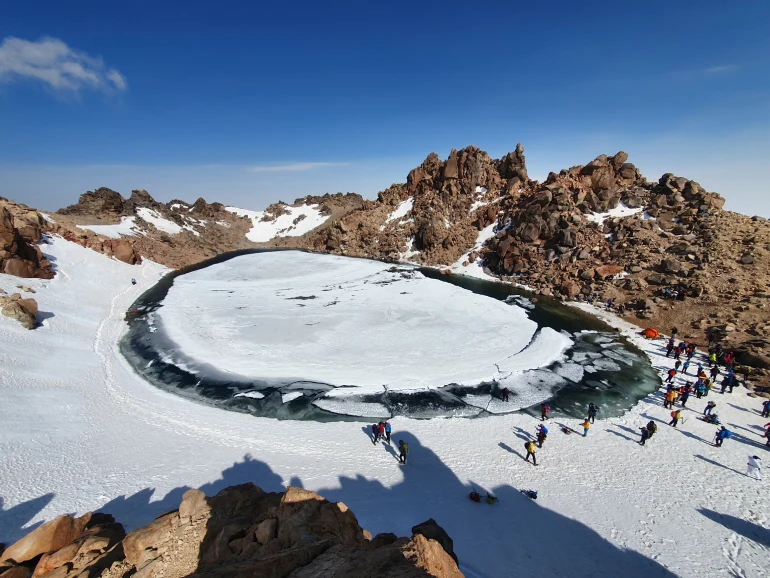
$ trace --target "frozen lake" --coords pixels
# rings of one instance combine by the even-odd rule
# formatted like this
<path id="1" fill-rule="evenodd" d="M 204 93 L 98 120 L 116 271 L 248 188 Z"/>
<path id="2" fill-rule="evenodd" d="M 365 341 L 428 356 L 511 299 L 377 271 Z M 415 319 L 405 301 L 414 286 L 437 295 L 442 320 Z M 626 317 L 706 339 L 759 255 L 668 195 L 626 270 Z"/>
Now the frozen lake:
<path id="1" fill-rule="evenodd" d="M 435 276 L 427 271 L 373 261 L 292 251 L 248 252 L 176 273 L 135 302 L 122 352 L 140 374 L 159 387 L 232 409 L 277 417 L 326 419 L 332 416 L 386 417 L 397 414 L 425 417 L 510 412 L 531 407 L 551 398 L 568 412 L 570 403 L 583 404 L 580 392 L 605 398 L 607 405 L 625 409 L 659 382 L 647 362 L 591 318 L 554 304 L 544 307 L 511 294 L 510 287 L 452 276 Z M 511 392 L 510 402 L 503 402 L 498 394 L 506 386 Z"/>

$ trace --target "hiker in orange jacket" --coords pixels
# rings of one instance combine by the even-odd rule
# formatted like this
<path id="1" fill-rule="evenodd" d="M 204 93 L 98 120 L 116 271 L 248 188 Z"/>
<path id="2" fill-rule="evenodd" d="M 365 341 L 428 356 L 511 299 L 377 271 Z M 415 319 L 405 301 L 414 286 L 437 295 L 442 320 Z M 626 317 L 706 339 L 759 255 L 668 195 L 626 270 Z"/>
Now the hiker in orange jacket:
<path id="1" fill-rule="evenodd" d="M 681 415 L 681 410 L 675 410 L 671 412 L 672 421 L 668 424 L 672 426 L 676 427 Z"/>

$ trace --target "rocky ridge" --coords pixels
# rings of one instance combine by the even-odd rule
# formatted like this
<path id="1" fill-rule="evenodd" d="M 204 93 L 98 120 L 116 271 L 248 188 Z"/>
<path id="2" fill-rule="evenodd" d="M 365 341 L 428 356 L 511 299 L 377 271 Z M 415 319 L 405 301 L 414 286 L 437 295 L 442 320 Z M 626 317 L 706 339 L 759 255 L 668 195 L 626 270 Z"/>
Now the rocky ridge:
<path id="1" fill-rule="evenodd" d="M 164 514 L 149 524 L 129 533 L 107 513 L 88 513 L 81 517 L 61 516 L 39 527 L 0 553 L 0 578 L 149 578 L 153 577 L 180 578 L 185 576 L 242 578 L 308 578 L 322 576 L 349 578 L 372 576 L 388 578 L 462 578 L 452 548 L 451 538 L 432 519 L 414 527 L 412 538 L 399 538 L 392 534 L 380 534 L 374 537 L 360 527 L 354 514 L 342 503 L 331 503 L 311 491 L 290 487 L 283 493 L 267 493 L 252 483 L 227 488 L 209 499 L 199 490 L 186 491 L 178 510 Z"/>

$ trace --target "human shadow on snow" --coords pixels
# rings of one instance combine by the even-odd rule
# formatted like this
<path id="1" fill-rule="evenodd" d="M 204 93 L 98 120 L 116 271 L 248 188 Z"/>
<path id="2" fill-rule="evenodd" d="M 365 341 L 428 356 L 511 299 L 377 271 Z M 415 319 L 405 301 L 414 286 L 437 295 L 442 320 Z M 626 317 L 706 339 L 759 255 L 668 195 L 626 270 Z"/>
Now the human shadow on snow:
<path id="1" fill-rule="evenodd" d="M 188 486 L 181 486 L 170 491 L 161 498 L 157 499 L 155 489 L 147 487 L 130 496 L 120 496 L 105 504 L 96 511 L 111 514 L 129 531 L 147 524 L 162 514 L 179 508 L 184 492 L 192 488 Z M 208 496 L 212 496 L 227 487 L 251 482 L 266 491 L 284 491 L 282 478 L 266 464 L 246 454 L 243 459 L 223 471 L 219 479 L 197 487 Z"/>
<path id="2" fill-rule="evenodd" d="M 770 530 L 752 522 L 730 515 L 722 514 L 712 510 L 703 508 L 698 510 L 699 513 L 730 530 L 765 547 L 770 548 Z"/>
<path id="3" fill-rule="evenodd" d="M 716 461 L 699 454 L 695 454 L 694 457 L 701 460 L 713 465 L 726 469 L 735 473 L 744 477 L 746 474 L 735 469 L 720 463 Z"/>
<path id="4" fill-rule="evenodd" d="M 618 547 L 585 525 L 548 509 L 548 496 L 541 493 L 538 503 L 525 496 L 510 484 L 490 488 L 474 480 L 463 481 L 429 448 L 408 431 L 394 432 L 393 442 L 404 441 L 409 444 L 408 465 L 393 464 L 403 475 L 401 481 L 389 487 L 378 480 L 366 477 L 365 461 L 355 477 L 340 476 L 338 487 L 316 489 L 320 495 L 331 501 L 343 501 L 355 514 L 361 525 L 374 533 L 389 532 L 409 536 L 413 526 L 432 517 L 451 535 L 462 569 L 469 578 L 494 577 L 539 578 L 550 575 L 577 578 L 601 575 L 617 575 L 626 578 L 674 578 L 674 574 L 658 563 L 633 550 Z M 97 511 L 111 513 L 129 531 L 144 525 L 164 513 L 178 508 L 187 486 L 182 486 L 155 500 L 156 489 L 146 488 L 132 495 L 115 498 Z M 250 482 L 267 491 L 284 491 L 283 479 L 266 464 L 247 455 L 223 471 L 220 478 L 198 487 L 210 497 L 227 487 Z M 7 541 L 14 541 L 30 529 L 21 527 L 54 497 L 49 494 L 0 513 L 0 531 Z M 472 489 L 493 494 L 500 500 L 494 505 L 474 503 L 467 498 Z M 501 442 L 500 447 L 512 453 L 510 471 L 532 467 L 522 463 L 521 455 Z M 298 475 L 292 473 L 289 484 L 300 487 L 304 484 Z M 384 449 L 376 445 L 372 450 L 396 453 L 386 443 Z"/>
<path id="5" fill-rule="evenodd" d="M 11 507 L 7 509 L 4 508 L 4 500 L 0 496 L 0 542 L 9 545 L 15 542 L 22 537 L 42 524 L 42 522 L 38 522 L 34 524 L 28 525 L 30 521 L 48 505 L 55 496 L 55 493 L 49 493 Z"/>
<path id="6" fill-rule="evenodd" d="M 386 531 L 409 536 L 413 525 L 433 517 L 451 536 L 463 571 L 468 576 L 516 577 L 569 576 L 573 578 L 602 575 L 615 575 L 629 578 L 674 577 L 672 573 L 658 563 L 635 551 L 618 547 L 585 525 L 546 508 L 549 496 L 541 494 L 541 500 L 536 502 L 521 494 L 520 490 L 509 485 L 488 487 L 476 480 L 462 481 L 430 448 L 423 446 L 418 438 L 408 431 L 394 431 L 394 443 L 401 439 L 409 444 L 408 464 L 399 467 L 404 479 L 390 487 L 363 474 L 340 478 L 340 487 L 317 491 L 331 501 L 343 501 L 356 515 L 361 525 L 374 533 Z M 474 503 L 467 497 L 472 488 L 483 494 L 488 491 L 500 500 L 496 505 Z M 517 468 L 530 468 L 512 448 L 500 442 L 501 448 L 518 456 L 511 456 L 512 477 Z"/>

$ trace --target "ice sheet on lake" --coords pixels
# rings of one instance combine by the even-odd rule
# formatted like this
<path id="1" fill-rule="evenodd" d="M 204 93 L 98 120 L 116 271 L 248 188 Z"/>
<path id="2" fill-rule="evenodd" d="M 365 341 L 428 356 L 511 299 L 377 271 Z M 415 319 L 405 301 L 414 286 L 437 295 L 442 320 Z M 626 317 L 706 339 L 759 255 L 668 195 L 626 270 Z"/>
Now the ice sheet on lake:
<path id="1" fill-rule="evenodd" d="M 309 379 L 337 386 L 356 385 L 349 393 L 383 392 L 383 388 L 411 391 L 444 386 L 451 383 L 476 384 L 510 373 L 545 366 L 559 358 L 572 341 L 550 328 L 544 328 L 530 346 L 537 327 L 524 310 L 405 269 L 392 270 L 392 265 L 358 259 L 293 252 L 247 254 L 176 278 L 158 314 L 169 337 L 176 343 L 183 356 L 250 379 L 296 380 Z"/>
<path id="2" fill-rule="evenodd" d="M 391 413 L 385 405 L 379 403 L 365 402 L 354 399 L 347 400 L 343 398 L 321 398 L 312 403 L 321 409 L 334 413 L 342 415 L 367 417 L 378 418 L 387 418 L 391 417 Z"/>

